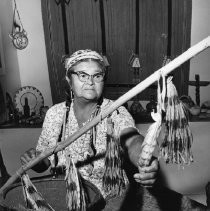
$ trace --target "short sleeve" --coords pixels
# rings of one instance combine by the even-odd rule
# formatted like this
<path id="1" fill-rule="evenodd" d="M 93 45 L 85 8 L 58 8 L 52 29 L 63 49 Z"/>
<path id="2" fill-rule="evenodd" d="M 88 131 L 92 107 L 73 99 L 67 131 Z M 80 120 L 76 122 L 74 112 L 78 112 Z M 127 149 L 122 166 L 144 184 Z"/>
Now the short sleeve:
<path id="1" fill-rule="evenodd" d="M 127 128 L 131 128 L 129 127 L 135 128 L 138 132 L 138 130 L 135 125 L 135 122 L 131 115 L 127 110 L 125 107 L 121 106 L 115 111 L 114 111 L 111 117 L 113 122 L 114 122 L 114 127 L 116 131 L 117 129 L 117 133 L 119 133 L 120 135 L 121 131 L 122 131 Z"/>

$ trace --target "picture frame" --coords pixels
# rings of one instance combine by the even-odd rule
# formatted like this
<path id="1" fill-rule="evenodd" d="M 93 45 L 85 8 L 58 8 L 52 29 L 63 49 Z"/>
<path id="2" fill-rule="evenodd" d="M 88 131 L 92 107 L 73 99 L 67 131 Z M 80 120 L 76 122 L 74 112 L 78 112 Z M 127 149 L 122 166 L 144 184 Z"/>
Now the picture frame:
<path id="1" fill-rule="evenodd" d="M 0 27 L 0 76 L 5 74 L 5 63 L 4 56 L 3 43 L 3 39 L 2 35 L 1 26 Z"/>

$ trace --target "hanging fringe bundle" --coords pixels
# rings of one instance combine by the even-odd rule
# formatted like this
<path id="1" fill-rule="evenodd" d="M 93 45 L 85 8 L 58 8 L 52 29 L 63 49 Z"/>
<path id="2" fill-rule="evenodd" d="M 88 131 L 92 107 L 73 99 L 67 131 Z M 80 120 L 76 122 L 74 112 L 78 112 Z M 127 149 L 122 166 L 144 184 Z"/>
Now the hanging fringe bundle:
<path id="1" fill-rule="evenodd" d="M 24 198 L 27 205 L 27 208 L 39 211 L 55 211 L 43 198 L 41 194 L 39 193 L 38 192 L 36 188 L 31 181 L 28 175 L 27 174 L 23 174 L 21 178 L 22 183 L 23 191 Z"/>
<path id="2" fill-rule="evenodd" d="M 142 150 L 139 159 L 139 165 L 142 166 L 148 166 L 150 162 L 154 151 L 157 144 L 157 139 L 159 136 L 161 130 L 162 120 L 162 110 L 164 110 L 165 90 L 165 77 L 162 77 L 163 79 L 162 94 L 160 88 L 160 83 L 158 80 L 157 100 L 158 98 L 157 108 L 157 112 L 152 111 L 151 114 L 152 118 L 155 122 L 151 124 L 147 131 L 147 133 L 142 144 Z"/>
<path id="3" fill-rule="evenodd" d="M 79 175 L 74 163 L 70 156 L 66 156 L 69 158 L 67 160 L 66 177 L 65 176 L 67 193 L 66 195 L 67 205 L 69 211 L 86 211 L 86 207 L 84 190 L 82 186 L 81 181 L 80 175 Z"/>
<path id="4" fill-rule="evenodd" d="M 125 181 L 123 172 L 122 167 L 122 157 L 121 159 L 122 152 L 120 148 L 120 141 L 118 135 L 115 134 L 113 128 L 114 126 L 110 116 L 107 119 L 107 145 L 105 157 L 105 169 L 103 177 L 103 186 L 106 192 L 107 191 L 111 191 L 113 195 L 122 193 L 123 188 L 125 188 Z"/>
<path id="5" fill-rule="evenodd" d="M 191 148 L 193 139 L 192 134 L 189 128 L 188 120 L 186 114 L 185 108 L 181 101 L 179 100 L 176 88 L 173 83 L 172 81 L 172 77 L 167 78 L 167 98 L 166 107 L 165 130 L 165 137 L 163 142 L 161 145 L 161 154 L 164 159 L 167 163 L 186 164 L 188 164 L 193 161 L 193 158 Z"/>

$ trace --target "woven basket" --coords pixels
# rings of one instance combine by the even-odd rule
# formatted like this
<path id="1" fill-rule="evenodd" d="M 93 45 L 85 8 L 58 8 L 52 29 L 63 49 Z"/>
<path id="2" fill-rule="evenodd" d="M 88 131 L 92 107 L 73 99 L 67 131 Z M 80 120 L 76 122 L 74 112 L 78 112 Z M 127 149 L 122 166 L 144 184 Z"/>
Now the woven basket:
<path id="1" fill-rule="evenodd" d="M 152 211 L 207 211 L 206 206 L 188 198 L 176 192 L 163 187 L 157 187 L 153 189 L 146 189 L 137 184 L 133 186 L 133 185 L 127 187 L 125 192 L 121 195 L 116 196 L 110 199 L 105 202 L 99 190 L 91 183 L 85 180 L 84 179 L 83 183 L 87 196 L 87 211 Z M 52 176 L 43 176 L 45 177 L 33 178 L 31 179 L 33 183 L 37 189 L 51 206 L 57 211 L 67 211 L 66 200 L 66 187 L 64 179 L 59 177 L 60 178 L 53 179 Z M 4 195 L 4 200 L 0 204 L 0 211 L 25 211 L 31 209 L 21 209 L 21 207 L 26 207 L 23 196 L 22 185 L 21 183 L 17 183 L 12 185 L 5 190 Z"/>
<path id="2" fill-rule="evenodd" d="M 41 193 L 44 199 L 57 211 L 67 211 L 66 198 L 66 186 L 65 182 L 64 177 L 60 177 L 54 178 L 50 175 L 48 176 L 39 177 L 33 178 L 31 180 L 32 182 L 40 193 Z M 16 183 L 7 188 L 4 193 L 4 199 L 1 204 L 0 207 L 0 211 L 12 211 L 21 210 L 21 207 L 26 207 L 26 206 L 23 195 L 22 184 L 20 183 Z M 83 180 L 83 186 L 85 190 L 87 197 L 87 211 L 102 210 L 105 205 L 105 201 L 102 196 L 99 190 L 91 183 L 85 180 Z"/>

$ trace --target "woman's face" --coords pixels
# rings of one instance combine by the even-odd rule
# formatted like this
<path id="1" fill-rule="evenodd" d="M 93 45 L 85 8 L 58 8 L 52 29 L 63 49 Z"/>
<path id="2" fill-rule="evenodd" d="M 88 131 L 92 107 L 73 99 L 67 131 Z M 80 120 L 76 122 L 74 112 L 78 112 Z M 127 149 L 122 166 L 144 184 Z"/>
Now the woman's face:
<path id="1" fill-rule="evenodd" d="M 104 85 L 104 81 L 99 82 L 95 82 L 93 78 L 94 77 L 89 77 L 89 79 L 85 82 L 80 81 L 78 75 L 76 74 L 71 74 L 70 84 L 74 94 L 74 96 L 75 100 L 77 98 L 84 99 L 90 101 L 96 101 L 101 97 L 103 90 Z M 92 75 L 103 72 L 103 71 L 98 63 L 90 60 L 91 61 L 84 61 L 74 66 L 73 71 L 76 72 L 82 72 L 87 74 Z"/>

